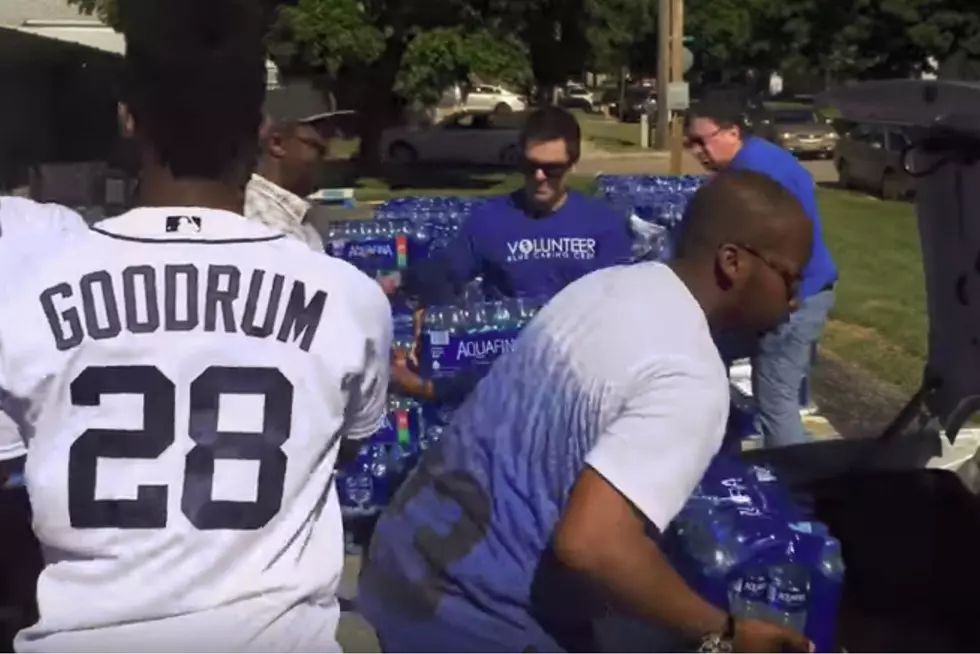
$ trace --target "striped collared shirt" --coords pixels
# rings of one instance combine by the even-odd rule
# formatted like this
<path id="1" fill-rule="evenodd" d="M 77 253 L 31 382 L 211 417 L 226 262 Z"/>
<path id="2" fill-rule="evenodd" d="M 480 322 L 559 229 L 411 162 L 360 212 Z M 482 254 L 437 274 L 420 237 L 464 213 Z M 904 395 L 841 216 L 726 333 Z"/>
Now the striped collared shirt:
<path id="1" fill-rule="evenodd" d="M 313 250 L 324 251 L 324 245 L 320 236 L 314 226 L 304 220 L 311 205 L 307 201 L 257 174 L 253 175 L 246 188 L 245 207 L 245 215 L 248 219 L 260 222 L 271 228 L 307 243 Z"/>

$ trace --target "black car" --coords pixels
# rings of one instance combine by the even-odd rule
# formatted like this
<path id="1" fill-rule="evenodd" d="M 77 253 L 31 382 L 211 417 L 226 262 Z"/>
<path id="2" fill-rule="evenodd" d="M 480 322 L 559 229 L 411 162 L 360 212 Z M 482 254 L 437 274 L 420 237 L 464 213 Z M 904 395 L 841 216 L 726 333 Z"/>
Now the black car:
<path id="1" fill-rule="evenodd" d="M 646 114 L 652 117 L 656 109 L 657 103 L 655 90 L 641 87 L 635 88 L 627 89 L 626 93 L 625 104 L 620 109 L 618 117 L 622 122 L 639 122 L 642 116 Z"/>

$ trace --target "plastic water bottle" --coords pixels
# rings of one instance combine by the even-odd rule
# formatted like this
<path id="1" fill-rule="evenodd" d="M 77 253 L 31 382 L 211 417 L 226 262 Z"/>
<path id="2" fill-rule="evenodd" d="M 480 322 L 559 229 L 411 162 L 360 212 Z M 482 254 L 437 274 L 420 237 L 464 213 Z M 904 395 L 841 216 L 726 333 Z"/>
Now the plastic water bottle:
<path id="1" fill-rule="evenodd" d="M 750 566 L 739 576 L 732 583 L 729 590 L 729 606 L 732 614 L 736 617 L 744 619 L 750 619 L 769 620 L 771 614 L 768 603 L 769 577 L 766 569 L 762 566 Z"/>
<path id="2" fill-rule="evenodd" d="M 801 566 L 792 564 L 770 566 L 769 571 L 768 608 L 770 612 L 770 622 L 788 627 L 802 633 L 806 626 L 810 587 L 810 573 Z"/>
<path id="3" fill-rule="evenodd" d="M 695 510 L 685 511 L 677 518 L 677 532 L 689 556 L 698 563 L 705 575 L 718 578 L 725 578 L 742 560 L 739 544 L 728 517 L 715 508 L 708 505 L 701 505 Z"/>
<path id="4" fill-rule="evenodd" d="M 826 540 L 822 554 L 819 569 L 819 573 L 825 578 L 834 582 L 843 583 L 845 567 L 840 544 L 835 538 L 830 537 Z"/>
<path id="5" fill-rule="evenodd" d="M 420 450 L 425 451 L 438 443 L 441 439 L 445 428 L 440 425 L 434 424 L 426 427 L 420 440 Z"/>

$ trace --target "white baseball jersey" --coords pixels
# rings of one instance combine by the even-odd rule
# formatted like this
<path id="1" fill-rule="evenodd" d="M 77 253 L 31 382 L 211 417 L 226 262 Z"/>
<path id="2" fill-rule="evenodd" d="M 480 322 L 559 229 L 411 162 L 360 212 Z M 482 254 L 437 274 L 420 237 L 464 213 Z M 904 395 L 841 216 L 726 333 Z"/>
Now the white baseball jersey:
<path id="1" fill-rule="evenodd" d="M 390 307 L 378 285 L 347 263 L 311 251 L 306 245 L 233 213 L 204 209 L 142 208 L 98 224 L 21 283 L 0 307 L 0 394 L 6 411 L 17 419 L 28 452 L 26 474 L 36 531 L 47 561 L 37 586 L 41 621 L 17 635 L 17 651 L 333 651 L 339 613 L 336 592 L 343 565 L 343 533 L 333 474 L 340 438 L 368 438 L 384 415 L 391 333 Z"/>
<path id="2" fill-rule="evenodd" d="M 18 197 L 2 196 L 0 200 L 0 270 L 15 270 L 19 264 L 33 261 L 55 248 L 60 241 L 67 237 L 87 230 L 87 226 L 83 218 L 77 213 L 63 206 L 55 204 L 44 204 Z M 8 280 L 3 281 L 5 288 Z"/>
<path id="3" fill-rule="evenodd" d="M 0 297 L 4 296 L 30 275 L 30 270 L 41 264 L 48 255 L 59 249 L 64 242 L 86 231 L 88 226 L 79 214 L 61 205 L 40 203 L 20 197 L 2 196 L 0 202 Z M 8 459 L 23 452 L 16 426 L 8 415 L 0 412 L 0 459 Z M 5 451 L 5 443 L 13 443 L 9 451 Z"/>

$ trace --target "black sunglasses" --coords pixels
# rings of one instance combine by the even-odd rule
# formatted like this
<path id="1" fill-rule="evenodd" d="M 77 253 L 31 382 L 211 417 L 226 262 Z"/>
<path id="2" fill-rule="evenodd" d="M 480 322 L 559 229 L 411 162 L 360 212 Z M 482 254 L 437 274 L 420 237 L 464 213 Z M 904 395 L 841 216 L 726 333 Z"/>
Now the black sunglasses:
<path id="1" fill-rule="evenodd" d="M 565 175 L 570 169 L 572 164 L 568 162 L 557 163 L 549 162 L 540 162 L 524 157 L 519 164 L 519 169 L 521 173 L 527 176 L 535 175 L 540 170 L 547 178 L 553 180 L 558 179 Z"/>
<path id="2" fill-rule="evenodd" d="M 786 287 L 787 295 L 791 298 L 795 298 L 798 294 L 802 278 L 802 272 L 792 272 L 782 265 L 753 247 L 742 243 L 733 243 L 734 246 L 747 252 L 759 260 L 765 265 L 781 277 Z"/>

